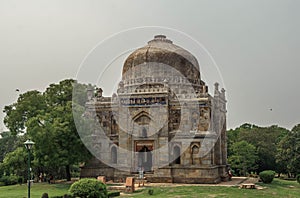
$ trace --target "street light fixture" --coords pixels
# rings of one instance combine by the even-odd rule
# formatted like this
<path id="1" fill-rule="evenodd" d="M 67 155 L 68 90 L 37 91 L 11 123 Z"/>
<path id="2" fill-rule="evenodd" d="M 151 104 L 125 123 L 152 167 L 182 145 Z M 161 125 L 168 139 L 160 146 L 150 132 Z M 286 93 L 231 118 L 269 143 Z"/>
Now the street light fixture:
<path id="1" fill-rule="evenodd" d="M 35 143 L 29 139 L 25 142 L 24 143 L 24 144 L 28 152 L 28 182 L 27 180 L 28 184 L 28 198 L 30 198 L 30 183 L 31 185 L 30 181 L 31 179 L 30 174 L 31 170 L 30 165 L 30 151 L 32 148 L 32 147 Z"/>

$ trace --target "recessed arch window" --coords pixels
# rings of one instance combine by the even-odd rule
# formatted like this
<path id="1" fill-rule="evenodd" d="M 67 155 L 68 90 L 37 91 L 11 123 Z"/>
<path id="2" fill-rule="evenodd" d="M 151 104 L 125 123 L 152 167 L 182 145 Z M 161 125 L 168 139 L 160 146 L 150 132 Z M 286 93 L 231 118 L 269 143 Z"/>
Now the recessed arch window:
<path id="1" fill-rule="evenodd" d="M 112 164 L 116 164 L 117 162 L 117 149 L 114 145 L 111 149 L 111 162 Z"/>
<path id="2" fill-rule="evenodd" d="M 142 137 L 146 138 L 147 136 L 147 132 L 146 128 L 143 128 L 142 131 Z"/>
<path id="3" fill-rule="evenodd" d="M 199 147 L 197 145 L 193 145 L 192 148 L 192 154 L 198 154 L 199 152 Z"/>
<path id="4" fill-rule="evenodd" d="M 176 145 L 177 146 L 174 146 L 173 150 L 174 160 L 174 164 L 180 164 L 181 163 L 180 156 L 180 147 Z"/>

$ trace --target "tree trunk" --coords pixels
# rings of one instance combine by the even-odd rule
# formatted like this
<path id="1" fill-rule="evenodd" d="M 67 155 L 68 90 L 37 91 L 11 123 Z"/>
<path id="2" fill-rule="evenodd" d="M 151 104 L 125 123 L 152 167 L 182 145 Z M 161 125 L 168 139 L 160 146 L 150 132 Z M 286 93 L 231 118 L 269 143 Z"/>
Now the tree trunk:
<path id="1" fill-rule="evenodd" d="M 68 165 L 66 165 L 66 175 L 67 179 L 66 177 L 67 181 L 71 181 L 71 179 L 70 166 Z"/>

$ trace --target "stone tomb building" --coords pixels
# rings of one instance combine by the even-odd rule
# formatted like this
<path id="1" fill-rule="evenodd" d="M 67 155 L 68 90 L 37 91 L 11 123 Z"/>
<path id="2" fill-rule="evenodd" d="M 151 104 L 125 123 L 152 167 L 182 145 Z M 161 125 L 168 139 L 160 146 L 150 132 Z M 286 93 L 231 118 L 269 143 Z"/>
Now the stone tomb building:
<path id="1" fill-rule="evenodd" d="M 188 51 L 176 45 L 164 35 L 158 35 L 145 46 L 134 51 L 124 62 L 121 81 L 118 85 L 117 93 L 110 97 L 103 97 L 101 88 L 98 88 L 96 96 L 93 89 L 88 91 L 88 98 L 85 115 L 90 118 L 95 118 L 99 126 L 94 129 L 93 147 L 97 152 L 96 157 L 82 167 L 81 177 L 95 177 L 103 175 L 112 180 L 118 181 L 129 176 L 138 176 L 139 170 L 143 170 L 148 181 L 153 182 L 198 183 L 217 183 L 227 178 L 226 106 L 225 91 L 222 87 L 220 91 L 216 82 L 213 96 L 208 93 L 208 86 L 201 80 L 200 69 L 197 59 Z"/>

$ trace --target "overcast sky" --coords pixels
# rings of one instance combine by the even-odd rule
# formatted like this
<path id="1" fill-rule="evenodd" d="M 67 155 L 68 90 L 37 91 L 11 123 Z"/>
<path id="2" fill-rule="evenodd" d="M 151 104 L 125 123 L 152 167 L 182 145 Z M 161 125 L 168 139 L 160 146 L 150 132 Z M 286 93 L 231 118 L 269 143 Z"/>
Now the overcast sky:
<path id="1" fill-rule="evenodd" d="M 42 91 L 51 83 L 55 83 L 67 78 L 76 78 L 80 65 L 89 52 L 102 41 L 119 32 L 128 29 L 145 26 L 160 26 L 178 30 L 189 35 L 203 45 L 210 53 L 219 68 L 226 90 L 228 105 L 228 128 L 234 128 L 246 122 L 264 126 L 275 124 L 291 129 L 295 124 L 300 123 L 299 87 L 300 41 L 300 0 L 235 0 L 219 1 L 209 0 L 203 1 L 199 0 L 191 1 L 169 0 L 136 1 L 122 0 L 95 1 L 83 0 L 18 0 L 0 0 L 0 39 L 1 93 L 0 108 L 15 102 L 19 94 L 34 89 Z M 156 34 L 169 32 L 153 28 L 155 31 L 147 31 L 137 36 L 136 43 L 130 39 L 125 39 L 118 45 L 111 44 L 111 49 L 121 46 L 130 49 L 143 45 Z M 171 34 L 170 38 L 175 43 L 193 52 L 196 57 L 200 60 L 193 46 Z M 120 75 L 123 61 L 127 54 L 125 54 L 118 59 L 119 67 L 109 67 L 114 71 L 116 76 Z M 104 92 L 111 94 L 110 86 L 103 84 L 97 86 L 105 87 Z M 0 118 L 1 122 L 0 129 L 4 127 L 2 122 L 4 115 L 1 110 Z M 201 75 L 205 76 L 205 68 L 201 68 Z M 98 70 L 104 70 L 104 66 L 100 64 Z M 111 55 L 116 57 L 121 53 Z M 105 47 L 109 50 L 109 45 Z"/>

